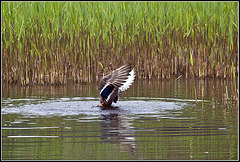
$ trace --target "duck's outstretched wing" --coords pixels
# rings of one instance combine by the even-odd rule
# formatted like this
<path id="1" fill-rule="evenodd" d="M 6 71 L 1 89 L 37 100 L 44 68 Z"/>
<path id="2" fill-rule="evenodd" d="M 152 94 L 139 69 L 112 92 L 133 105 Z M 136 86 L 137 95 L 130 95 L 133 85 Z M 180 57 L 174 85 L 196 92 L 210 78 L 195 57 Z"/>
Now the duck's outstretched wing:
<path id="1" fill-rule="evenodd" d="M 123 86 L 127 81 L 130 75 L 131 69 L 131 65 L 129 64 L 125 64 L 127 65 L 124 65 L 117 69 L 111 72 L 113 73 L 109 74 L 103 78 L 102 79 L 100 82 L 99 88 L 100 92 L 100 94 L 103 89 L 104 89 L 109 85 L 113 86 L 111 87 L 115 87 L 119 88 Z M 134 71 L 133 72 L 134 74 Z"/>
<path id="2" fill-rule="evenodd" d="M 131 71 L 131 66 L 130 64 L 126 64 L 115 70 L 111 73 L 104 77 L 100 82 L 99 88 L 101 97 L 101 101 L 103 104 L 103 106 L 107 106 L 111 105 L 112 101 L 116 103 L 121 93 L 121 91 L 124 91 L 130 87 L 130 86 L 133 82 L 135 78 L 135 73 L 134 69 L 132 70 Z"/>

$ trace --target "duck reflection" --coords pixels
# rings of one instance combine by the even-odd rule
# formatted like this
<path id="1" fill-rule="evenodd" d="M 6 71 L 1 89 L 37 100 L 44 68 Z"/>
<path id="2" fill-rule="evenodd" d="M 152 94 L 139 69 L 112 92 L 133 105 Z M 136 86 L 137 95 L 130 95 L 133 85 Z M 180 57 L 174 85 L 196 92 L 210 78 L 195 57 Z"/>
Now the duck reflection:
<path id="1" fill-rule="evenodd" d="M 101 122 L 101 128 L 102 138 L 103 142 L 117 144 L 117 145 L 120 149 L 122 151 L 134 152 L 134 149 L 136 146 L 133 127 L 130 126 L 129 120 L 127 117 L 123 117 L 120 115 L 116 113 L 112 113 L 108 114 L 102 114 L 101 117 L 102 121 Z"/>

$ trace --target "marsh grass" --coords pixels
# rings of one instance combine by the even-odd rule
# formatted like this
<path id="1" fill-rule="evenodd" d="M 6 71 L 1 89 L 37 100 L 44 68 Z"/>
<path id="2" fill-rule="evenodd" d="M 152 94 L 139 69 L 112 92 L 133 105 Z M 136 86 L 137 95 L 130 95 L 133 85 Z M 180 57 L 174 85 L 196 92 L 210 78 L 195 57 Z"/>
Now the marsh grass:
<path id="1" fill-rule="evenodd" d="M 238 2 L 2 2 L 2 80 L 9 83 L 19 83 L 23 85 L 34 84 L 62 84 L 70 82 L 91 82 L 98 81 L 105 74 L 127 62 L 131 62 L 136 70 L 138 78 L 169 78 L 172 76 L 178 76 L 202 78 L 208 77 L 235 78 L 238 74 Z"/>

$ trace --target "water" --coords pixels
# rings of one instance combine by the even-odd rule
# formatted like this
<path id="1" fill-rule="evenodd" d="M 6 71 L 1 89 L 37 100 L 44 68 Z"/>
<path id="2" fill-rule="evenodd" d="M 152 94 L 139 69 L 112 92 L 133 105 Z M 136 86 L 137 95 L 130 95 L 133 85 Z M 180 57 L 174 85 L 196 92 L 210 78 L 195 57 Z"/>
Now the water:
<path id="1" fill-rule="evenodd" d="M 99 102 L 98 89 L 97 84 L 70 84 L 66 86 L 39 86 L 31 87 L 9 86 L 3 85 L 2 112 L 2 160 L 9 160 L 109 160 L 216 160 L 238 160 L 238 105 L 234 102 L 225 103 L 224 96 L 226 96 L 226 86 L 228 87 L 229 95 L 229 99 L 233 93 L 233 84 L 227 81 L 215 80 L 196 81 L 180 78 L 179 80 L 171 79 L 172 80 L 148 81 L 136 80 L 131 88 L 127 91 L 123 92 L 119 102 L 115 104 L 119 108 L 115 110 L 102 110 L 97 106 Z"/>

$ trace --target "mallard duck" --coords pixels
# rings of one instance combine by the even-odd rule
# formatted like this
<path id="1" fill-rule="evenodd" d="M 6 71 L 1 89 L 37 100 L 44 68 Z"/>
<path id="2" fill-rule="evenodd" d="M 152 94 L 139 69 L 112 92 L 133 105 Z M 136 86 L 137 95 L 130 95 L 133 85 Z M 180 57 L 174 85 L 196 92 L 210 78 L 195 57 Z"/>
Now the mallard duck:
<path id="1" fill-rule="evenodd" d="M 116 103 L 118 100 L 120 96 L 121 92 L 122 92 L 128 89 L 132 84 L 135 78 L 135 70 L 133 69 L 131 69 L 131 65 L 130 64 L 126 64 L 117 69 L 113 71 L 109 74 L 102 78 L 99 85 L 100 94 L 101 98 L 99 106 L 103 108 L 115 108 L 113 107 L 112 106 L 112 102 Z"/>

